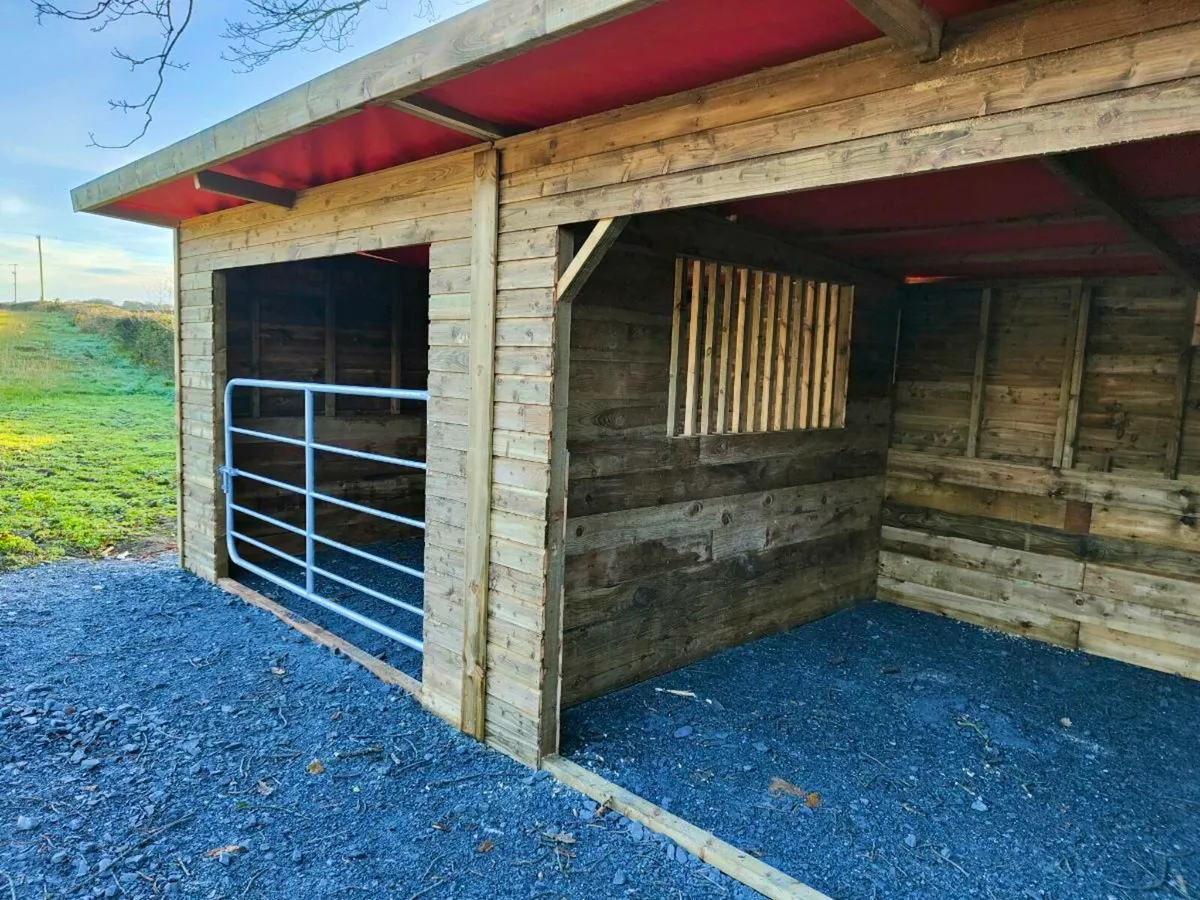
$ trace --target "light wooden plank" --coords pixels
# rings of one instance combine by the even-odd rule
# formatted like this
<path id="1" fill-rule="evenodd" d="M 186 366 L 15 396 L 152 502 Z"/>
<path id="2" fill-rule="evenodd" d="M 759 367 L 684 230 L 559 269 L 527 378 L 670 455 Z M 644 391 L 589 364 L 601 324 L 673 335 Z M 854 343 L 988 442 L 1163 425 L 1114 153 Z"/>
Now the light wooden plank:
<path id="1" fill-rule="evenodd" d="M 824 399 L 827 388 L 825 380 L 825 349 L 827 341 L 827 309 L 830 301 L 831 287 L 828 283 L 822 282 L 818 284 L 813 331 L 813 348 L 811 373 L 811 399 L 809 427 L 821 427 L 823 423 Z"/>
<path id="2" fill-rule="evenodd" d="M 799 403 L 796 427 L 804 429 L 811 427 L 812 413 L 812 390 L 815 318 L 816 314 L 816 305 L 820 289 L 816 282 L 807 281 L 805 285 L 802 333 L 801 354 L 801 372 L 799 388 Z"/>
<path id="3" fill-rule="evenodd" d="M 1060 468 L 1069 469 L 1073 467 L 1078 438 L 1080 412 L 1083 382 L 1086 361 L 1088 333 L 1092 300 L 1091 286 L 1081 285 L 1077 299 L 1073 297 L 1072 308 L 1072 320 L 1073 328 L 1070 335 L 1070 346 L 1066 358 L 1066 369 L 1064 381 L 1061 435 L 1056 434 L 1055 464 Z"/>
<path id="4" fill-rule="evenodd" d="M 710 865 L 772 900 L 831 900 L 827 896 L 684 820 L 570 761 L 559 757 L 543 759 L 543 767 L 562 783 L 590 797 L 600 805 L 638 822 L 650 830 L 668 837 L 685 850 Z"/>
<path id="5" fill-rule="evenodd" d="M 771 430 L 778 431 L 783 429 L 787 386 L 789 375 L 787 365 L 790 342 L 790 318 L 792 291 L 792 280 L 790 276 L 782 275 L 779 280 L 779 291 L 776 318 L 776 355 L 774 371 L 774 394 L 772 408 Z"/>
<path id="6" fill-rule="evenodd" d="M 771 419 L 771 403 L 774 391 L 775 336 L 776 336 L 779 275 L 775 272 L 768 272 L 764 282 L 764 295 L 763 324 L 764 328 L 763 343 L 763 374 L 761 380 L 761 404 L 758 431 L 765 432 L 770 429 Z"/>
<path id="7" fill-rule="evenodd" d="M 852 337 L 855 297 L 855 287 L 851 285 L 842 286 L 836 337 L 833 395 L 833 419 L 831 425 L 836 428 L 845 427 L 850 374 L 849 368 Z"/>
<path id="8" fill-rule="evenodd" d="M 759 390 L 762 320 L 762 308 L 764 272 L 760 270 L 753 270 L 751 297 L 749 313 L 750 320 L 749 337 L 749 359 L 746 389 L 746 431 L 755 431 L 757 426 L 757 401 Z"/>
<path id="9" fill-rule="evenodd" d="M 699 370 L 698 356 L 699 350 L 699 330 L 702 288 L 702 265 L 700 260 L 692 260 L 689 264 L 691 287 L 688 330 L 684 421 L 683 426 L 683 435 L 688 436 L 693 435 L 696 429 L 697 381 Z"/>
<path id="10" fill-rule="evenodd" d="M 680 348 L 683 340 L 682 327 L 682 316 L 684 285 L 684 261 L 682 257 L 676 257 L 675 265 L 674 293 L 672 311 L 672 328 L 668 398 L 668 436 L 676 436 L 678 429 L 678 415 Z"/>
<path id="11" fill-rule="evenodd" d="M 803 336 L 803 294 L 806 289 L 805 282 L 798 277 L 791 280 L 788 299 L 791 320 L 787 363 L 786 406 L 782 428 L 789 429 L 798 427 L 797 419 L 798 393 L 800 389 L 800 354 Z"/>
<path id="12" fill-rule="evenodd" d="M 739 433 L 744 430 L 743 395 L 744 384 L 746 341 L 747 308 L 749 285 L 749 270 L 740 266 L 737 270 L 738 284 L 736 330 L 733 370 L 733 389 L 731 407 L 731 433 Z"/>
<path id="13" fill-rule="evenodd" d="M 716 432 L 723 434 L 726 430 L 727 417 L 729 413 L 730 348 L 734 269 L 731 265 L 723 265 L 720 271 L 720 280 L 723 287 L 722 310 L 722 322 L 720 332 L 720 353 L 718 365 L 717 408 Z"/>
<path id="14" fill-rule="evenodd" d="M 557 286 L 557 298 L 559 304 L 571 302 L 578 294 L 597 267 L 601 264 L 609 249 L 616 243 L 629 220 L 626 215 L 599 220 L 558 279 Z M 544 268 L 539 266 L 538 271 Z"/>
<path id="15" fill-rule="evenodd" d="M 475 154 L 471 278 L 470 396 L 468 401 L 467 518 L 465 533 L 463 615 L 463 667 L 461 709 L 462 730 L 482 741 L 486 736 L 489 551 L 491 542 L 490 523 L 492 483 L 492 448 L 495 377 L 494 373 L 496 324 L 499 153 L 491 149 Z"/>
<path id="16" fill-rule="evenodd" d="M 701 387 L 701 404 L 699 434 L 707 434 L 711 431 L 712 411 L 714 397 L 713 374 L 716 334 L 717 308 L 717 264 L 713 262 L 706 262 L 704 267 L 705 273 L 705 300 L 706 304 L 705 317 L 702 382 Z"/>

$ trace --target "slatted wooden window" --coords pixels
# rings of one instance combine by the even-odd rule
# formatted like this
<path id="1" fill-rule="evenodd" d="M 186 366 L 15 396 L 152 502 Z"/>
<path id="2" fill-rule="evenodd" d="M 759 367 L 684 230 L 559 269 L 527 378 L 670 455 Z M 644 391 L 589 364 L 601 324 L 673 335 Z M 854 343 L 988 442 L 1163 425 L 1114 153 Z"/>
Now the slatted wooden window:
<path id="1" fill-rule="evenodd" d="M 668 434 L 681 436 L 762 432 L 844 427 L 847 394 L 854 287 L 781 272 L 750 268 L 689 257 L 676 259 L 668 407 Z"/>

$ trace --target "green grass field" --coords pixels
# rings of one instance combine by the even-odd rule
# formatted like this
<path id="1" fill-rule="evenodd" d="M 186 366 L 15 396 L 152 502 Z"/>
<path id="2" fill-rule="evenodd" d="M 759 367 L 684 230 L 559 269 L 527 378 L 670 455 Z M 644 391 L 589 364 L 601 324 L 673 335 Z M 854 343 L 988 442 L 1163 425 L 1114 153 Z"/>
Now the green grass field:
<path id="1" fill-rule="evenodd" d="M 136 364 L 106 335 L 80 331 L 67 304 L 62 308 L 0 309 L 0 570 L 68 556 L 108 555 L 142 539 L 173 534 L 175 511 L 174 389 L 161 372 Z"/>

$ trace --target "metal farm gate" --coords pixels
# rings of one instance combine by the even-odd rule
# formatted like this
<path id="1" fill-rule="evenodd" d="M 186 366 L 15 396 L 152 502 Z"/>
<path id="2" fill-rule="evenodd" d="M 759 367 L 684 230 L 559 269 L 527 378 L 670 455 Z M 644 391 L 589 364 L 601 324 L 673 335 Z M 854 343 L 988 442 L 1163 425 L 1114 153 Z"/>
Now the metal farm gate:
<path id="1" fill-rule="evenodd" d="M 227 383 L 224 400 L 225 464 L 220 468 L 221 486 L 226 498 L 226 541 L 230 561 L 246 570 L 309 601 L 417 651 L 423 653 L 422 628 L 424 609 L 317 565 L 317 546 L 337 550 L 424 581 L 424 572 L 407 565 L 334 540 L 316 532 L 316 503 L 327 503 L 425 531 L 425 522 L 322 493 L 316 490 L 317 452 L 341 455 L 418 470 L 427 470 L 424 462 L 361 451 L 319 442 L 315 439 L 315 394 L 429 402 L 427 391 L 345 386 L 245 378 L 234 378 Z M 305 436 L 301 439 L 233 426 L 232 399 L 237 389 L 265 389 L 303 394 Z M 304 485 L 297 486 L 236 467 L 234 456 L 234 434 L 304 448 Z M 241 478 L 305 497 L 305 525 L 301 528 L 240 504 L 236 490 Z M 316 588 L 319 577 L 379 600 L 418 619 L 417 636 L 388 626 L 320 594 Z M 305 539 L 305 551 L 303 559 L 286 552 L 234 529 L 235 512 L 272 525 Z M 303 571 L 303 585 L 245 559 L 237 549 L 240 540 Z"/>

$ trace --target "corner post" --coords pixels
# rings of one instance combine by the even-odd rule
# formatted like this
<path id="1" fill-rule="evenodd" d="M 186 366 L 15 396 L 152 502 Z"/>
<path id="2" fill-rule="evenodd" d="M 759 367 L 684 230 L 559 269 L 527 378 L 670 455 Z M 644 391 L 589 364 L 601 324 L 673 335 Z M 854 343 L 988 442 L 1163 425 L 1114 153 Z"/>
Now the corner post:
<path id="1" fill-rule="evenodd" d="M 470 323 L 468 377 L 469 386 L 466 470 L 466 527 L 464 539 L 465 583 L 463 595 L 463 674 L 461 708 L 461 730 L 481 741 L 486 738 L 486 716 L 489 566 L 491 526 L 492 461 L 499 210 L 499 151 L 489 148 L 475 153 L 470 260 Z"/>

